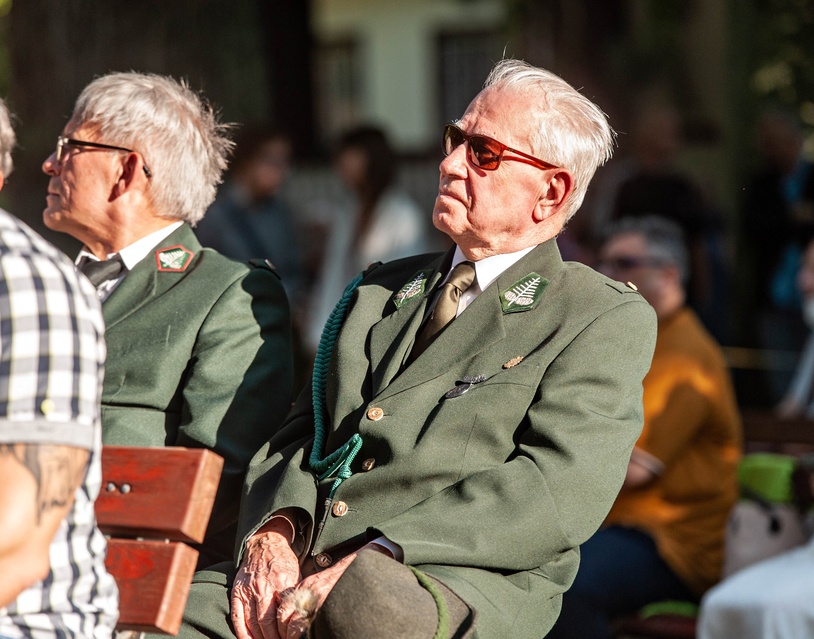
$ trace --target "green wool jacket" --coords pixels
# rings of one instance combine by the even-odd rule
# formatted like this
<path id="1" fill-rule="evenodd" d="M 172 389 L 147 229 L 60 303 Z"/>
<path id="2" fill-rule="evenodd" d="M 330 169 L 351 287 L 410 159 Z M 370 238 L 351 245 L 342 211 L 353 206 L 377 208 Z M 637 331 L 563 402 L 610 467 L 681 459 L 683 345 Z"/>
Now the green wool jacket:
<path id="1" fill-rule="evenodd" d="M 200 245 L 190 227 L 185 224 L 174 231 L 133 268 L 102 305 L 106 328 L 107 357 L 102 400 L 103 443 L 117 445 L 206 447 L 224 456 L 224 469 L 198 566 L 233 557 L 240 491 L 249 461 L 280 425 L 291 404 L 292 359 L 288 302 L 278 277 L 269 269 L 236 262 Z"/>
<path id="2" fill-rule="evenodd" d="M 328 437 L 325 451 L 332 452 L 358 432 L 363 446 L 351 465 L 354 474 L 338 486 L 320 533 L 318 524 L 327 510 L 322 506 L 334 479 L 317 480 L 308 465 L 315 425 L 308 388 L 282 427 L 250 465 L 239 534 L 248 535 L 281 508 L 296 514 L 303 541 L 303 570 L 314 570 L 381 534 L 404 549 L 404 561 L 444 582 L 476 611 L 477 637 L 543 637 L 558 616 L 561 596 L 575 577 L 579 559 L 578 547 L 598 529 L 621 487 L 632 448 L 642 428 L 642 380 L 649 367 L 656 336 L 656 314 L 637 292 L 578 263 L 564 263 L 554 240 L 541 244 L 502 274 L 410 365 L 405 364 L 416 334 L 452 254 L 404 259 L 370 270 L 354 294 L 334 351 L 327 382 Z M 447 393 L 465 378 L 484 378 L 462 393 Z M 541 276 L 532 295 L 528 284 Z"/>

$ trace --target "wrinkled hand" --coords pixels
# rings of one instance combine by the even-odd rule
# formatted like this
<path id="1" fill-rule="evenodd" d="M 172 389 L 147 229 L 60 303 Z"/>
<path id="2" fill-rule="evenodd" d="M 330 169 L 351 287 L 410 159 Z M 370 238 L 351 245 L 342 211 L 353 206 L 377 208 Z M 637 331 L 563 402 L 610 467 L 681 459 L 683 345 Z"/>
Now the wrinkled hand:
<path id="1" fill-rule="evenodd" d="M 319 609 L 335 585 L 347 568 L 354 560 L 358 553 L 355 552 L 346 556 L 328 568 L 312 575 L 302 580 L 295 590 L 309 589 L 317 599 L 312 615 Z M 308 627 L 311 619 L 303 618 L 292 598 L 284 598 L 277 611 L 277 625 L 279 636 L 283 639 L 299 639 Z M 372 549 L 391 556 L 386 549 L 376 544 L 368 544 L 361 549 Z"/>
<path id="2" fill-rule="evenodd" d="M 297 556 L 291 548 L 283 527 L 276 527 L 273 521 L 249 539 L 244 557 L 237 573 L 231 595 L 231 617 L 238 639 L 282 639 L 286 636 L 279 634 L 277 624 L 277 612 L 281 592 L 298 584 L 302 580 Z"/>

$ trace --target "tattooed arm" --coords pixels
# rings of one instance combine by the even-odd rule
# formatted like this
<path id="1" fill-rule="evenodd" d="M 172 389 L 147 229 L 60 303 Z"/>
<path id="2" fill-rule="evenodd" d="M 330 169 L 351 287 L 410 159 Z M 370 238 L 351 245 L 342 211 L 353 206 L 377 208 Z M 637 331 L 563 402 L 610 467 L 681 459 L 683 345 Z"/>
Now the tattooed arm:
<path id="1" fill-rule="evenodd" d="M 84 476 L 89 458 L 89 451 L 75 447 L 37 444 L 0 444 L 0 576 L 0 608 L 12 602 L 24 589 L 47 576 L 50 570 L 49 549 L 52 539 L 73 503 L 74 495 Z"/>

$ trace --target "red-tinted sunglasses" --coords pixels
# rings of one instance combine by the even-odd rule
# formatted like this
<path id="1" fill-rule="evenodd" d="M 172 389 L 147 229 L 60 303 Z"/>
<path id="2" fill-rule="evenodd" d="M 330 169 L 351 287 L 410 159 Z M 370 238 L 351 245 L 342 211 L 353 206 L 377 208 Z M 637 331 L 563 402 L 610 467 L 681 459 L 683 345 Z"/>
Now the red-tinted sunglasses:
<path id="1" fill-rule="evenodd" d="M 508 158 L 524 162 L 545 170 L 559 167 L 507 146 L 496 140 L 483 135 L 468 135 L 457 126 L 453 124 L 447 124 L 444 129 L 443 144 L 443 151 L 446 156 L 450 155 L 457 147 L 466 142 L 469 148 L 468 158 L 473 165 L 487 171 L 496 170 L 500 165 L 505 151 L 509 151 L 521 157 L 519 158 Z"/>

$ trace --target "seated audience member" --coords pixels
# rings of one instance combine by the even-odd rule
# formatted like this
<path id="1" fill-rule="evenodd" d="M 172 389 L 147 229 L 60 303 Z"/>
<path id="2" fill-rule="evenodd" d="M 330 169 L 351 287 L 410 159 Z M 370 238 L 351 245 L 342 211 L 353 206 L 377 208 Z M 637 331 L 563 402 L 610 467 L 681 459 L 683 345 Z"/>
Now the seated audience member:
<path id="1" fill-rule="evenodd" d="M 644 380 L 644 429 L 633 450 L 623 487 L 601 530 L 582 545 L 580 569 L 570 590 L 564 596 L 562 614 L 550 636 L 602 639 L 612 637 L 611 619 L 663 599 L 696 599 L 720 578 L 726 521 L 738 495 L 736 471 L 741 452 L 741 424 L 731 381 L 723 353 L 685 303 L 688 260 L 680 228 L 670 221 L 650 216 L 619 221 L 601 248 L 599 269 L 615 279 L 631 282 L 654 308 L 658 318 L 658 335 L 652 365 Z"/>
<path id="2" fill-rule="evenodd" d="M 780 416 L 787 418 L 804 416 L 814 419 L 814 333 L 810 332 L 802 352 L 790 385 L 784 397 L 778 406 L 777 411 Z M 802 297 L 802 312 L 803 320 L 810 330 L 814 332 L 814 240 L 810 240 L 806 246 L 797 275 L 797 285 Z"/>
<path id="3" fill-rule="evenodd" d="M 814 536 L 806 544 L 766 560 L 751 565 L 734 573 L 709 591 L 702 600 L 698 623 L 698 639 L 809 639 L 814 636 Z"/>
<path id="4" fill-rule="evenodd" d="M 0 637 L 79 638 L 108 639 L 112 634 L 118 617 L 116 584 L 105 568 L 106 540 L 95 524 L 94 502 L 101 488 L 101 432 L 99 402 L 105 352 L 102 313 L 93 288 L 62 253 L 13 216 L 0 209 L 0 455 Z M 15 139 L 6 107 L 0 100 L 0 188 L 12 169 L 11 154 Z"/>
<path id="5" fill-rule="evenodd" d="M 555 238 L 579 206 L 596 167 L 610 156 L 613 134 L 601 110 L 556 75 L 516 60 L 500 61 L 460 120 L 446 126 L 433 223 L 456 243 L 445 253 L 416 256 L 369 268 L 343 295 L 320 347 L 312 387 L 304 392 L 283 426 L 253 461 L 241 510 L 242 543 L 237 564 L 197 573 L 181 637 L 299 638 L 311 618 L 311 639 L 430 639 L 434 637 L 531 638 L 544 636 L 558 615 L 560 598 L 576 574 L 580 545 L 597 530 L 620 488 L 629 456 L 642 425 L 641 385 L 655 344 L 656 316 L 638 293 L 580 264 L 562 262 Z"/>
<path id="6" fill-rule="evenodd" d="M 342 205 L 337 206 L 327 236 L 327 241 L 317 281 L 312 293 L 305 336 L 307 347 L 315 353 L 325 323 L 348 282 L 359 272 L 375 261 L 388 261 L 429 251 L 432 247 L 429 235 L 429 225 L 415 201 L 396 186 L 398 164 L 396 154 L 383 130 L 370 126 L 361 126 L 345 133 L 339 141 L 335 156 L 335 168 L 350 195 L 349 201 Z"/>
<path id="7" fill-rule="evenodd" d="M 50 177 L 44 221 L 48 228 L 72 235 L 84 244 L 76 264 L 95 283 L 104 314 L 108 353 L 102 397 L 103 442 L 108 445 L 210 447 L 224 458 L 224 469 L 199 562 L 201 566 L 232 557 L 241 487 L 249 460 L 280 424 L 290 406 L 292 366 L 288 304 L 278 277 L 266 264 L 241 264 L 200 245 L 192 229 L 213 199 L 231 144 L 208 106 L 190 89 L 170 78 L 136 73 L 114 73 L 94 80 L 80 95 L 71 118 L 57 140 L 56 150 L 44 161 L 43 170 Z"/>
<path id="8" fill-rule="evenodd" d="M 814 537 L 807 544 L 739 570 L 712 589 L 703 597 L 699 619 L 699 639 L 807 639 L 814 636 Z M 811 392 L 814 381 L 814 337 L 810 333 L 789 389 L 778 408 L 780 417 L 814 417 L 814 397 Z M 814 329 L 814 239 L 805 246 L 803 259 L 797 274 L 797 282 L 803 301 L 803 318 L 809 327 Z"/>
<path id="9" fill-rule="evenodd" d="M 230 258 L 245 261 L 255 258 L 270 259 L 280 275 L 289 299 L 296 299 L 302 283 L 302 268 L 299 238 L 293 223 L 291 210 L 281 196 L 281 190 L 290 171 L 291 142 L 282 132 L 266 127 L 250 126 L 239 131 L 235 140 L 235 149 L 226 181 L 219 189 L 217 196 L 196 228 L 196 234 L 203 246 L 211 247 Z"/>

